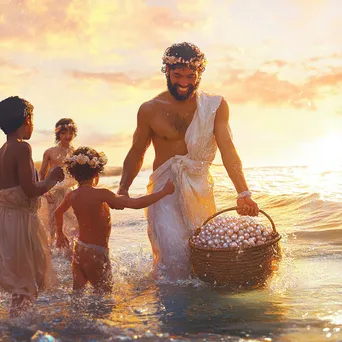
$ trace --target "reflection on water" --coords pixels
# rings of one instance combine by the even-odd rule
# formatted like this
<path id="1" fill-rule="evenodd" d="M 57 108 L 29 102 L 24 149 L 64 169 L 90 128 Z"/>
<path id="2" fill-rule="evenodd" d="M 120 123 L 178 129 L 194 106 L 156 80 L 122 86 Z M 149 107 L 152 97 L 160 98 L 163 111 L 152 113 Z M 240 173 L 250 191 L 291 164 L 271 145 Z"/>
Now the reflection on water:
<path id="1" fill-rule="evenodd" d="M 247 174 L 251 182 L 262 190 L 256 196 L 260 205 L 275 221 L 278 230 L 282 235 L 281 243 L 283 256 L 275 273 L 264 288 L 232 292 L 224 288 L 216 288 L 195 279 L 172 284 L 166 282 L 154 283 L 149 274 L 152 263 L 151 252 L 146 232 L 146 226 L 143 212 L 131 210 L 113 211 L 113 229 L 110 241 L 112 264 L 116 285 L 112 294 L 103 298 L 94 295 L 90 288 L 81 296 L 73 295 L 71 291 L 72 280 L 69 260 L 54 251 L 53 260 L 60 283 L 56 289 L 41 294 L 34 309 L 29 315 L 18 320 L 8 320 L 6 308 L 9 302 L 9 295 L 0 292 L 0 336 L 2 340 L 19 341 L 29 340 L 38 329 L 49 334 L 62 341 L 171 341 L 314 341 L 342 341 L 342 202 L 330 195 L 329 200 L 324 200 L 318 190 L 311 194 L 298 174 L 305 173 L 302 168 L 298 171 L 278 169 L 264 170 L 256 169 Z M 226 178 L 223 171 L 215 170 L 217 203 L 219 209 L 231 206 L 235 196 L 232 191 L 227 192 Z M 299 187 L 289 191 L 288 181 L 292 178 Z M 138 195 L 143 193 L 141 178 L 135 191 Z M 278 192 L 273 188 L 272 181 L 278 184 Z M 109 184 L 118 181 L 112 178 L 106 180 Z"/>

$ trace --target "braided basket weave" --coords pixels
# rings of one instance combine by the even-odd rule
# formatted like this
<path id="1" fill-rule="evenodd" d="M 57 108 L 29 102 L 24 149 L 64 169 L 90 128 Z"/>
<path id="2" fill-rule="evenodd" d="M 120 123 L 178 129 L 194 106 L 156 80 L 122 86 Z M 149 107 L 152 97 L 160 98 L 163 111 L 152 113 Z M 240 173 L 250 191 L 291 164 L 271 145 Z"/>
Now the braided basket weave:
<path id="1" fill-rule="evenodd" d="M 258 210 L 268 218 L 271 223 L 273 231 L 272 238 L 261 245 L 248 246 L 239 248 L 224 248 L 220 249 L 195 246 L 190 237 L 189 243 L 190 249 L 190 258 L 192 265 L 193 271 L 201 280 L 218 285 L 227 285 L 232 288 L 259 285 L 264 284 L 267 279 L 272 273 L 273 267 L 273 263 L 280 258 L 280 250 L 279 241 L 281 237 L 276 230 L 275 225 L 271 217 L 262 210 Z M 203 224 L 203 226 L 215 217 L 225 212 L 238 209 L 238 207 L 232 207 L 218 212 L 209 217 Z M 199 227 L 193 235 L 197 235 L 201 232 Z"/>

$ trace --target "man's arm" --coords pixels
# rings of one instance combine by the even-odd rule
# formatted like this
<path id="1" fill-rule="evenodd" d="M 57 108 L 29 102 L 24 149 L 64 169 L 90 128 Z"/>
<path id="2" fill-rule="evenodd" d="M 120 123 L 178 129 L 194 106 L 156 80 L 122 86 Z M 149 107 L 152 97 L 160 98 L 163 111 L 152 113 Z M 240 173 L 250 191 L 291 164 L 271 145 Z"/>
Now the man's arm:
<path id="1" fill-rule="evenodd" d="M 144 158 L 145 153 L 151 142 L 152 131 L 149 123 L 149 119 L 151 111 L 151 105 L 145 102 L 139 109 L 137 117 L 137 126 L 133 136 L 133 141 L 132 146 L 129 151 L 124 161 L 122 175 L 118 192 L 119 195 L 128 195 L 128 190 L 133 181 L 139 172 L 142 166 Z"/>
<path id="2" fill-rule="evenodd" d="M 58 208 L 56 209 L 55 214 L 56 234 L 57 234 L 56 247 L 59 248 L 67 247 L 69 246 L 69 242 L 63 231 L 63 216 L 66 211 L 70 208 L 72 204 L 71 197 L 72 192 L 71 192 L 66 195 L 64 199 Z"/>
<path id="3" fill-rule="evenodd" d="M 238 194 L 238 205 L 244 208 L 246 214 L 256 215 L 258 212 L 257 204 L 250 198 L 251 195 L 248 189 L 248 186 L 244 176 L 242 164 L 231 137 L 229 130 L 229 110 L 227 102 L 223 99 L 217 111 L 214 126 L 214 132 L 216 141 L 221 154 L 222 160 L 225 168 L 230 178 L 231 179 Z"/>

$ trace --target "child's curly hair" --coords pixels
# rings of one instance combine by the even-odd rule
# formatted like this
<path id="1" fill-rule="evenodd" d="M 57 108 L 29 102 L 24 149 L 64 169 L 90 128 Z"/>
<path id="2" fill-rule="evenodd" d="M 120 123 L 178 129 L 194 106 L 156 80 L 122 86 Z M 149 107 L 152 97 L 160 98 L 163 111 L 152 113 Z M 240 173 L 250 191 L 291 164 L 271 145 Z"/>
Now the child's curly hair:
<path id="1" fill-rule="evenodd" d="M 60 140 L 60 134 L 65 131 L 69 129 L 72 133 L 73 132 L 75 138 L 77 135 L 77 127 L 74 121 L 70 118 L 61 118 L 55 125 L 55 141 L 57 144 Z"/>
<path id="2" fill-rule="evenodd" d="M 0 129 L 7 135 L 14 132 L 19 129 L 24 122 L 27 117 L 32 118 L 34 108 L 32 104 L 26 100 L 17 96 L 11 96 L 0 102 Z"/>
<path id="3" fill-rule="evenodd" d="M 68 173 L 79 183 L 83 181 L 88 180 L 94 178 L 103 173 L 104 167 L 107 163 L 107 158 L 103 152 L 98 152 L 94 149 L 86 146 L 82 146 L 77 149 L 68 157 L 64 161 L 65 166 Z"/>

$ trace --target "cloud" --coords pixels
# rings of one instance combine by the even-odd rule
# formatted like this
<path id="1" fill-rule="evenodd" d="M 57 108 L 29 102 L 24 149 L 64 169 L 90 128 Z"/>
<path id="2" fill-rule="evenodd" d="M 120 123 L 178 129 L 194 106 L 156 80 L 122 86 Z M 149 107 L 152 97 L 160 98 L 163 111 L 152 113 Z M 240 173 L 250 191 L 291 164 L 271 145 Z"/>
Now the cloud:
<path id="1" fill-rule="evenodd" d="M 194 16 L 189 13 L 180 13 L 177 8 L 162 6 L 148 6 L 144 0 L 129 0 L 124 2 L 95 0 L 91 1 L 73 0 L 16 0 L 1 4 L 0 32 L 3 43 L 12 50 L 16 50 L 19 46 L 31 51 L 39 45 L 41 54 L 46 50 L 62 53 L 67 51 L 62 49 L 68 48 L 68 56 L 72 52 L 76 53 L 80 50 L 92 56 L 100 51 L 108 50 L 108 46 L 114 47 L 121 52 L 126 49 L 145 47 L 158 46 L 165 41 L 165 35 L 178 37 L 182 34 L 184 29 L 191 30 L 201 26 L 205 18 L 204 13 Z M 14 40 L 18 44 L 13 44 Z"/>
<path id="2" fill-rule="evenodd" d="M 342 85 L 342 68 L 332 68 L 329 73 L 309 77 L 304 83 L 297 83 L 286 80 L 280 79 L 278 73 L 274 72 L 265 72 L 258 70 L 248 75 L 243 69 L 231 69 L 225 70 L 222 74 L 227 75 L 221 85 L 230 101 L 241 104 L 251 102 L 258 103 L 262 105 L 276 105 L 287 104 L 299 108 L 308 107 L 314 110 L 316 100 L 327 95 L 327 93 L 322 91 L 322 87 L 331 87 L 331 94 L 334 95 L 336 88 Z"/>
<path id="3" fill-rule="evenodd" d="M 8 1 L 7 4 L 3 3 L 1 5 L 2 18 L 1 25 L 1 31 L 2 39 L 19 39 L 23 41 L 28 40 L 34 40 L 49 33 L 61 33 L 65 34 L 69 32 L 77 30 L 79 27 L 78 22 L 68 15 L 68 10 L 72 2 L 69 0 L 60 0 L 56 1 L 50 0 L 39 0 L 35 1 L 23 0 L 19 0 L 15 1 Z"/>
<path id="4" fill-rule="evenodd" d="M 268 61 L 264 63 L 264 65 L 277 66 L 275 67 L 281 68 L 289 64 L 285 61 L 281 60 L 270 60 L 272 61 Z"/>
<path id="5" fill-rule="evenodd" d="M 82 139 L 79 140 L 79 144 L 82 145 L 92 145 L 96 144 L 98 146 L 108 146 L 112 148 L 120 148 L 129 146 L 132 141 L 132 135 L 130 134 L 119 133 L 113 134 L 104 134 L 103 132 L 95 131 L 90 134 L 85 135 Z"/>
<path id="6" fill-rule="evenodd" d="M 91 81 L 94 80 L 98 80 L 112 84 L 117 85 L 123 85 L 135 87 L 142 87 L 159 88 L 165 86 L 165 82 L 164 77 L 161 73 L 155 74 L 148 77 L 137 77 L 135 78 L 128 75 L 128 73 L 120 72 L 88 72 L 75 70 L 71 70 L 67 72 L 70 77 L 81 80 L 87 80 Z M 131 73 L 134 74 L 134 72 Z"/>

